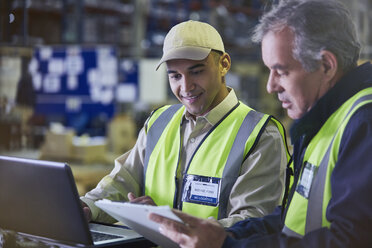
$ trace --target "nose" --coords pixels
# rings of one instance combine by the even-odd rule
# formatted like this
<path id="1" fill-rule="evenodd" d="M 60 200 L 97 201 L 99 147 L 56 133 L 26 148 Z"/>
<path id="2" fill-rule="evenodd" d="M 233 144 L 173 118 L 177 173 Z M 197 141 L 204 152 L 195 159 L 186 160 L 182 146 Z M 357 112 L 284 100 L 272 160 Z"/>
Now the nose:
<path id="1" fill-rule="evenodd" d="M 275 76 L 273 71 L 270 71 L 269 77 L 267 83 L 266 88 L 268 93 L 273 93 L 278 91 L 278 87 L 279 87 L 277 80 L 277 78 Z"/>
<path id="2" fill-rule="evenodd" d="M 186 76 L 184 76 L 181 81 L 180 84 L 181 90 L 184 92 L 188 92 L 192 90 L 195 86 L 191 79 Z"/>

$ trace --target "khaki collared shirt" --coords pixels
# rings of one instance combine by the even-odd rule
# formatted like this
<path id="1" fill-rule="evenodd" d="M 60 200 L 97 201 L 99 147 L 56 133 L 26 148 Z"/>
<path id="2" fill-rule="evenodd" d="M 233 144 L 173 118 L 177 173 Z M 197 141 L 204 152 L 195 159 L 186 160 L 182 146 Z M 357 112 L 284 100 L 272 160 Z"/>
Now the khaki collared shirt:
<path id="1" fill-rule="evenodd" d="M 228 217 L 218 221 L 224 226 L 228 227 L 241 220 L 252 217 L 261 217 L 272 212 L 276 206 L 281 203 L 285 182 L 286 153 L 282 138 L 275 124 L 270 120 L 261 136 L 254 150 L 247 159 L 243 162 L 240 174 L 232 189 L 229 199 L 227 210 Z M 113 219 L 100 210 L 94 205 L 94 201 L 104 198 L 113 200 L 128 201 L 127 196 L 128 192 L 132 192 L 140 197 L 144 185 L 143 176 L 143 169 L 147 136 L 143 127 L 140 132 L 136 143 L 133 149 L 122 155 L 115 160 L 115 166 L 111 173 L 103 178 L 95 189 L 94 189 L 81 198 L 91 208 L 93 220 L 105 222 L 109 221 L 113 222 Z M 186 110 L 184 114 L 181 126 L 181 133 L 183 140 L 178 178 L 181 179 L 187 165 L 199 143 L 212 127 L 232 109 L 239 102 L 233 89 L 229 88 L 229 94 L 220 104 L 203 116 L 198 116 L 195 121 Z M 179 203 L 182 192 L 180 191 L 177 199 Z"/>

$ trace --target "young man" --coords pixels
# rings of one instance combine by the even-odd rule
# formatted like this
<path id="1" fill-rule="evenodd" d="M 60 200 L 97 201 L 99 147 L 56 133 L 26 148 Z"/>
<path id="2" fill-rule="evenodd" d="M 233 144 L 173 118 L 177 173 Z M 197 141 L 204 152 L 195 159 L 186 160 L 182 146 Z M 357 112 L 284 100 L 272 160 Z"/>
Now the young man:
<path id="1" fill-rule="evenodd" d="M 372 152 L 372 66 L 369 62 L 357 67 L 360 47 L 350 15 L 346 8 L 337 1 L 306 0 L 283 1 L 263 16 L 255 31 L 254 40 L 262 43 L 262 55 L 263 61 L 270 71 L 267 87 L 268 93 L 276 93 L 290 117 L 296 120 L 291 129 L 291 137 L 294 144 L 294 181 L 285 210 L 260 218 L 254 218 L 237 223 L 226 231 L 211 221 L 202 220 L 177 212 L 186 224 L 175 223 L 165 218 L 152 214 L 150 218 L 162 224 L 161 231 L 183 247 L 350 247 L 372 247 L 371 227 L 372 223 L 372 199 L 369 195 L 372 188 Z"/>
<path id="2" fill-rule="evenodd" d="M 165 62 L 172 92 L 182 104 L 162 107 L 153 112 L 140 132 L 137 142 L 133 149 L 117 159 L 113 171 L 100 182 L 97 187 L 82 198 L 87 216 L 99 221 L 113 221 L 103 212 L 94 207 L 94 201 L 104 198 L 113 200 L 155 205 L 168 205 L 198 217 L 207 218 L 212 217 L 219 220 L 220 224 L 226 227 L 246 218 L 263 216 L 271 212 L 280 204 L 284 186 L 285 167 L 288 159 L 284 142 L 284 131 L 281 125 L 272 117 L 258 112 L 238 101 L 233 89 L 226 86 L 225 77 L 231 66 L 230 56 L 225 52 L 222 40 L 217 31 L 209 24 L 195 21 L 187 21 L 174 26 L 166 36 L 163 48 L 163 54 L 158 67 Z"/>

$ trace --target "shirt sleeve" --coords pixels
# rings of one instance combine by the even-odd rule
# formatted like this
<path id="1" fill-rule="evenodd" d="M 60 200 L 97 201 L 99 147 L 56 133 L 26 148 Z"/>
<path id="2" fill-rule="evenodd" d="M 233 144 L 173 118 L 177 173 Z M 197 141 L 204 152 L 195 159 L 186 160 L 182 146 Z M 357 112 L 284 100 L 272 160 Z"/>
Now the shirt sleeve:
<path id="1" fill-rule="evenodd" d="M 341 141 L 338 160 L 332 173 L 331 180 L 332 197 L 328 205 L 326 215 L 331 224 L 330 228 L 320 228 L 309 233 L 301 239 L 288 237 L 279 231 L 275 234 L 269 235 L 265 235 L 247 234 L 246 238 L 234 239 L 230 237 L 226 239 L 223 247 L 320 247 L 324 248 L 339 247 L 370 247 L 372 243 L 372 237 L 370 229 L 372 222 L 372 199 L 370 195 L 372 187 L 372 170 L 371 166 L 372 156 L 371 150 L 372 144 L 372 112 L 371 103 L 358 110 L 350 120 L 345 130 Z M 233 233 L 243 233 L 242 228 L 238 225 L 231 228 Z"/>
<path id="2" fill-rule="evenodd" d="M 285 171 L 287 163 L 286 148 L 280 133 L 274 122 L 270 120 L 253 151 L 243 163 L 240 174 L 231 191 L 227 208 L 228 217 L 220 220 L 218 222 L 226 228 L 241 220 L 254 217 L 261 217 L 272 213 L 277 206 L 281 204 L 281 202 L 285 186 Z"/>
<path id="3" fill-rule="evenodd" d="M 144 162 L 146 142 L 146 135 L 145 130 L 143 127 L 139 133 L 137 141 L 133 149 L 122 155 L 115 160 L 115 165 L 112 171 L 101 180 L 94 189 L 85 194 L 81 199 L 83 201 L 88 205 L 92 212 L 92 220 L 96 221 L 113 223 L 115 220 L 107 214 L 94 205 L 94 202 L 103 198 L 116 201 L 128 201 L 127 195 L 130 191 L 138 196 L 142 195 L 143 175 Z"/>

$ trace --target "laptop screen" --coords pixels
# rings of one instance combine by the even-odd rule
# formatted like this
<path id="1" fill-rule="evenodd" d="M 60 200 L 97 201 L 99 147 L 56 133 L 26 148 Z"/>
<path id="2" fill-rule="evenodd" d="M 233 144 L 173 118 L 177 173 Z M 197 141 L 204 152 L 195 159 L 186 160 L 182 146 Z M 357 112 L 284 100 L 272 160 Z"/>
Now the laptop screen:
<path id="1" fill-rule="evenodd" d="M 19 158 L 0 156 L 0 226 L 1 228 L 62 241 L 84 244 L 93 244 L 88 226 L 84 218 L 74 180 L 70 167 L 63 163 Z"/>

